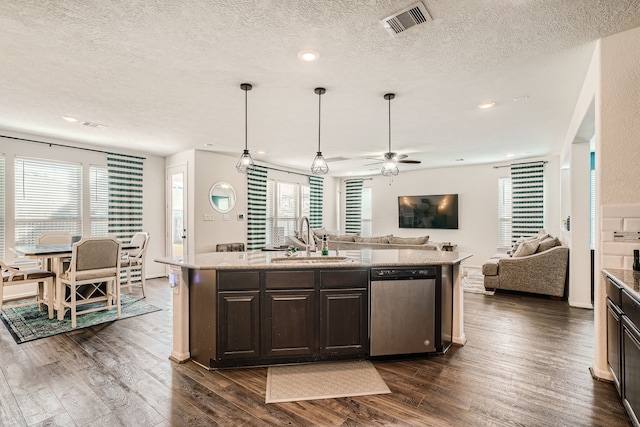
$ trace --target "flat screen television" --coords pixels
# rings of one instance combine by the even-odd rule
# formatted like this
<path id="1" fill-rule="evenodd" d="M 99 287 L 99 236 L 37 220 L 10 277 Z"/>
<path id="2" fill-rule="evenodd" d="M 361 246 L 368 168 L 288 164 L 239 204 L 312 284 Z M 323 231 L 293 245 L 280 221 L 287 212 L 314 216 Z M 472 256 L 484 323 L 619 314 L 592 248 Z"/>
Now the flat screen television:
<path id="1" fill-rule="evenodd" d="M 418 228 L 441 229 L 458 229 L 458 194 L 446 194 L 442 195 L 408 196 L 398 196 L 398 208 L 399 228 Z"/>

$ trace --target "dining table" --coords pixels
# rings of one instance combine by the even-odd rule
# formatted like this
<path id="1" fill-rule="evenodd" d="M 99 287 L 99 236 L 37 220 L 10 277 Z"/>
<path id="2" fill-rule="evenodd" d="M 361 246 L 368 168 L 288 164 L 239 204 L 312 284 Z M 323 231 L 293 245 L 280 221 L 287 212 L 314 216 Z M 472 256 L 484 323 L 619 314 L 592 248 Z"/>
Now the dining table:
<path id="1" fill-rule="evenodd" d="M 64 259 L 68 259 L 72 256 L 73 248 L 73 244 L 57 244 L 35 245 L 18 245 L 13 248 L 19 255 L 27 257 L 31 259 L 37 259 L 41 261 L 43 269 L 47 269 L 55 274 L 54 299 L 54 307 L 56 311 L 60 308 L 60 302 L 58 297 L 61 287 L 60 276 L 64 272 L 63 263 Z M 136 249 L 139 247 L 130 243 L 123 244 L 120 245 L 123 251 Z"/>

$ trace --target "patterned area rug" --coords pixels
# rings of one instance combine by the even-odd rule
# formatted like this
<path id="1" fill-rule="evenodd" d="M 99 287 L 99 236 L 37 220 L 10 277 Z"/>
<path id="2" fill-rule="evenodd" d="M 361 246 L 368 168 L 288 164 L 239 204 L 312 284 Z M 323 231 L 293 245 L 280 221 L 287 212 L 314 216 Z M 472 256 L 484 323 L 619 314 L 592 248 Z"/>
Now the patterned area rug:
<path id="1" fill-rule="evenodd" d="M 272 403 L 322 399 L 392 393 L 370 361 L 350 361 L 348 362 L 322 363 L 269 367 L 267 376 L 266 403 Z"/>
<path id="2" fill-rule="evenodd" d="M 7 308 L 0 312 L 0 317 L 14 339 L 18 344 L 72 331 L 70 314 L 68 310 L 65 317 L 61 322 L 55 318 L 49 320 L 46 308 L 43 312 L 39 312 L 37 304 L 25 307 Z M 141 315 L 162 310 L 141 300 L 133 298 L 127 295 L 121 295 L 122 312 L 120 319 Z M 77 329 L 83 328 L 117 320 L 117 313 L 115 309 L 99 311 L 77 316 Z M 94 305 L 87 305 L 87 309 Z"/>
<path id="3" fill-rule="evenodd" d="M 484 287 L 484 276 L 482 275 L 481 268 L 467 266 L 463 266 L 463 270 L 461 282 L 461 285 L 464 292 L 477 293 L 488 295 L 494 295 L 496 291 L 486 291 Z"/>

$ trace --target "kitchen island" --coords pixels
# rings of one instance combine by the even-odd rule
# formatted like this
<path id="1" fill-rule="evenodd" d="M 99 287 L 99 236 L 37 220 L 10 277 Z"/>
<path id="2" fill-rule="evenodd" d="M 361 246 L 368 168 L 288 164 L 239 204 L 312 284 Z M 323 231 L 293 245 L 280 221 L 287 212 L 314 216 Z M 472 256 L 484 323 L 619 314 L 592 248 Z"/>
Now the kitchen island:
<path id="1" fill-rule="evenodd" d="M 173 288 L 173 347 L 170 359 L 179 362 L 191 359 L 208 368 L 368 357 L 370 317 L 376 315 L 370 311 L 371 269 L 392 269 L 396 271 L 409 268 L 422 272 L 428 267 L 437 274 L 434 287 L 436 294 L 435 305 L 423 307 L 436 317 L 435 343 L 428 342 L 436 352 L 445 352 L 449 342 L 464 346 L 463 299 L 460 284 L 460 263 L 472 255 L 454 252 L 393 249 L 377 250 L 331 251 L 328 257 L 314 252 L 310 258 L 301 253 L 296 257 L 286 258 L 282 252 L 219 252 L 198 254 L 187 257 L 161 258 L 154 261 L 170 265 L 170 283 Z M 393 293 L 385 297 L 393 300 Z"/>

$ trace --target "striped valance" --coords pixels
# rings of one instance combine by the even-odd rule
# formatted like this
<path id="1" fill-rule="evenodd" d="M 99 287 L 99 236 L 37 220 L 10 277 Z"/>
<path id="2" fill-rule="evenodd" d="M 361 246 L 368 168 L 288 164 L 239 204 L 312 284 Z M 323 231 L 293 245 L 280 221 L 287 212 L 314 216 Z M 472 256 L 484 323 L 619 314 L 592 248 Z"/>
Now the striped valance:
<path id="1" fill-rule="evenodd" d="M 528 237 L 535 234 L 544 227 L 544 162 L 535 163 L 515 164 L 511 166 L 512 198 L 512 241 L 514 242 L 523 237 Z"/>
<path id="2" fill-rule="evenodd" d="M 363 179 L 352 179 L 345 181 L 346 192 L 345 190 L 346 197 L 345 208 L 345 234 L 358 234 L 361 232 L 362 222 L 362 197 Z"/>
<path id="3" fill-rule="evenodd" d="M 108 221 L 108 233 L 121 240 L 128 242 L 134 233 L 143 231 L 143 184 L 144 158 L 116 153 L 107 153 L 108 186 L 109 196 Z"/>
<path id="4" fill-rule="evenodd" d="M 309 177 L 310 191 L 310 214 L 309 218 L 310 222 L 310 227 L 313 229 L 318 229 L 323 227 L 323 177 L 311 176 Z"/>
<path id="5" fill-rule="evenodd" d="M 266 246 L 266 214 L 267 178 L 268 170 L 266 167 L 255 165 L 254 168 L 247 172 L 247 195 L 248 199 L 247 232 L 247 250 L 260 250 Z"/>

